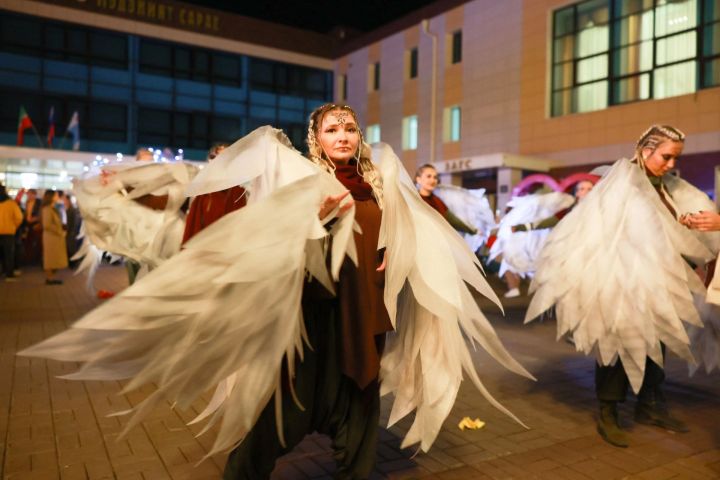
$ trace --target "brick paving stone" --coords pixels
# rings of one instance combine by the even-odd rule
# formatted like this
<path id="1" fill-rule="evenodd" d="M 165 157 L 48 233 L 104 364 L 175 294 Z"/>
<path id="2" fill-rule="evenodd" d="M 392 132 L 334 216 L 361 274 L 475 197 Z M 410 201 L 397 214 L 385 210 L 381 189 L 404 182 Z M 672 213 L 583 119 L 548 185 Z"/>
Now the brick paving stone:
<path id="1" fill-rule="evenodd" d="M 461 466 L 463 467 L 454 468 L 450 470 L 436 474 L 437 477 L 443 480 L 464 480 L 473 479 L 490 478 L 485 474 L 472 467 L 468 466 Z"/>
<path id="2" fill-rule="evenodd" d="M 685 363 L 670 355 L 666 361 L 667 383 L 666 393 L 672 412 L 691 426 L 689 434 L 675 434 L 633 423 L 634 398 L 620 407 L 622 424 L 627 428 L 632 446 L 621 450 L 604 443 L 595 432 L 596 407 L 593 383 L 594 360 L 576 353 L 569 345 L 555 341 L 554 322 L 548 321 L 522 326 L 526 296 L 510 302 L 505 319 L 492 312 L 487 314 L 510 352 L 539 379 L 533 383 L 504 370 L 482 351 L 473 353 L 484 383 L 493 396 L 531 428 L 526 429 L 489 405 L 469 381 L 462 383 L 456 403 L 429 453 L 417 453 L 417 446 L 400 450 L 400 442 L 412 423 L 412 414 L 389 429 L 379 428 L 376 470 L 370 479 L 522 479 L 575 480 L 625 478 L 630 479 L 720 479 L 720 384 L 717 373 L 688 377 Z M 211 448 L 216 428 L 196 438 L 203 425 L 186 426 L 204 407 L 213 392 L 194 401 L 187 410 L 172 409 L 167 402 L 152 412 L 144 421 L 118 440 L 130 417 L 106 415 L 136 406 L 154 390 L 151 385 L 123 394 L 124 382 L 74 382 L 55 377 L 76 371 L 79 364 L 15 357 L 19 350 L 64 329 L 100 302 L 84 290 L 83 279 L 64 275 L 65 284 L 56 288 L 45 287 L 41 271 L 29 268 L 17 283 L 0 285 L 0 473 L 0 480 L 63 480 L 84 479 L 200 480 L 220 478 L 226 456 L 219 454 L 195 466 Z M 278 460 L 272 480 L 330 479 L 336 470 L 328 437 L 316 434 L 309 435 L 294 451 Z M 96 278 L 100 287 L 119 291 L 127 284 L 124 268 L 102 266 Z M 465 416 L 486 421 L 484 429 L 460 431 L 456 425 Z M 381 422 L 387 422 L 392 398 L 382 398 Z"/>
<path id="3" fill-rule="evenodd" d="M 446 465 L 426 455 L 418 455 L 413 459 L 416 463 L 424 468 L 430 472 L 435 473 L 447 470 L 448 468 Z"/>
<path id="4" fill-rule="evenodd" d="M 668 480 L 677 478 L 677 473 L 664 466 L 662 467 L 657 467 L 643 472 L 639 474 L 628 477 L 631 480 Z"/>
<path id="5" fill-rule="evenodd" d="M 543 459 L 530 463 L 526 465 L 526 469 L 530 472 L 536 473 L 540 473 L 555 469 L 561 467 L 559 463 L 552 460 L 546 459 Z"/>
<path id="6" fill-rule="evenodd" d="M 626 472 L 600 459 L 590 459 L 575 463 L 568 467 L 596 480 L 606 480 L 619 479 L 627 476 Z"/>
<path id="7" fill-rule="evenodd" d="M 608 463 L 630 474 L 637 473 L 652 468 L 652 463 L 647 460 L 640 454 L 632 449 L 614 449 L 618 451 L 614 451 L 609 452 L 601 456 L 601 458 Z"/>
<path id="8" fill-rule="evenodd" d="M 700 471 L 696 469 L 687 467 L 688 465 L 680 463 L 679 460 L 665 465 L 665 468 L 677 473 L 675 474 L 679 477 L 688 480 L 705 480 L 717 478 L 714 472 L 709 469 L 705 469 L 705 471 Z"/>
<path id="9" fill-rule="evenodd" d="M 565 466 L 539 473 L 537 478 L 544 480 L 589 480 L 592 478 L 568 467 Z"/>
<path id="10" fill-rule="evenodd" d="M 418 477 L 428 475 L 432 472 L 417 464 L 414 460 L 406 459 L 397 459 L 397 460 L 378 462 L 377 465 L 377 470 L 386 475 L 395 472 L 402 472 L 405 474 Z"/>
<path id="11" fill-rule="evenodd" d="M 487 450 L 481 450 L 475 453 L 463 455 L 458 456 L 458 458 L 463 464 L 473 465 L 486 460 L 497 458 L 497 455 Z"/>

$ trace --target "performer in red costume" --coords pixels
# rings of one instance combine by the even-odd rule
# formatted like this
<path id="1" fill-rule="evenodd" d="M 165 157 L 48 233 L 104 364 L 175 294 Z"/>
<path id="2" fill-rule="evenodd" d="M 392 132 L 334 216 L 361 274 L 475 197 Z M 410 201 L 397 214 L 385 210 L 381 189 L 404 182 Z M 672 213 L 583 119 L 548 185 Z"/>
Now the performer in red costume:
<path id="1" fill-rule="evenodd" d="M 468 225 L 455 215 L 439 197 L 433 193 L 438 184 L 438 176 L 436 168 L 429 164 L 424 164 L 417 170 L 415 179 L 421 198 L 429 205 L 441 214 L 456 230 L 473 235 L 477 233 L 476 229 Z"/>
<path id="2" fill-rule="evenodd" d="M 186 220 L 185 228 L 182 241 L 183 244 L 199 232 L 223 216 L 231 212 L 239 209 L 246 205 L 245 190 L 239 186 L 235 186 L 227 189 L 197 196 L 192 201 Z M 210 151 L 208 157 L 208 161 L 211 161 L 227 147 L 227 144 L 220 144 L 213 147 Z"/>

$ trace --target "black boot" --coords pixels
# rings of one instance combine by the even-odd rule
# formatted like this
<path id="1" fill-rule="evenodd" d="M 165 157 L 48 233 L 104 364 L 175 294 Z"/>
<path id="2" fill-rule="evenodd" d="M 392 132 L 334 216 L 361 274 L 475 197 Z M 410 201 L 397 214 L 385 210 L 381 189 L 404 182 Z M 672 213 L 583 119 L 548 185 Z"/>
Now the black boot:
<path id="1" fill-rule="evenodd" d="M 613 402 L 601 401 L 597 429 L 598 433 L 602 436 L 604 440 L 616 447 L 626 448 L 629 444 L 625 433 L 621 428 L 618 421 L 617 403 Z"/>
<path id="2" fill-rule="evenodd" d="M 656 426 L 673 432 L 684 433 L 689 431 L 685 423 L 675 418 L 670 415 L 664 402 L 641 400 L 639 398 L 635 408 L 635 421 L 642 424 Z"/>

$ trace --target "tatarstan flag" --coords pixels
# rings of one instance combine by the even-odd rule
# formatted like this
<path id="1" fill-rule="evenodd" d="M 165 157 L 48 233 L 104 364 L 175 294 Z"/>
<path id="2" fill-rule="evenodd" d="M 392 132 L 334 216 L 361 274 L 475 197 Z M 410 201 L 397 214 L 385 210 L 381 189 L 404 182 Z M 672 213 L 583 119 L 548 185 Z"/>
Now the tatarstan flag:
<path id="1" fill-rule="evenodd" d="M 18 126 L 17 139 L 17 145 L 19 146 L 23 145 L 24 139 L 24 131 L 34 126 L 29 116 L 23 106 L 21 106 L 19 112 Z"/>

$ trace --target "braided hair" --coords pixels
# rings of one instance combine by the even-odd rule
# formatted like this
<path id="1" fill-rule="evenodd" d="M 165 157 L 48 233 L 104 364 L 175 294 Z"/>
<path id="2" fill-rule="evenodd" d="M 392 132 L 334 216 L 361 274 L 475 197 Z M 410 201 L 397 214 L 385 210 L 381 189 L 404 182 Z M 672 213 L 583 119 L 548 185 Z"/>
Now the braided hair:
<path id="1" fill-rule="evenodd" d="M 636 144 L 634 160 L 644 169 L 644 165 L 642 151 L 649 148 L 653 151 L 662 143 L 668 140 L 678 142 L 684 142 L 685 138 L 685 134 L 674 127 L 667 125 L 658 125 L 657 124 L 649 127 L 640 137 Z"/>
<path id="2" fill-rule="evenodd" d="M 357 163 L 358 172 L 371 187 L 375 198 L 379 206 L 383 208 L 383 200 L 382 179 L 377 169 L 371 161 L 371 151 L 369 145 L 364 140 L 355 111 L 347 105 L 324 104 L 315 109 L 310 115 L 307 134 L 308 157 L 311 161 L 330 173 L 334 173 L 335 166 L 321 146 L 318 136 L 325 115 L 330 112 L 339 110 L 349 112 L 358 128 L 358 132 L 360 140 L 355 156 Z"/>

